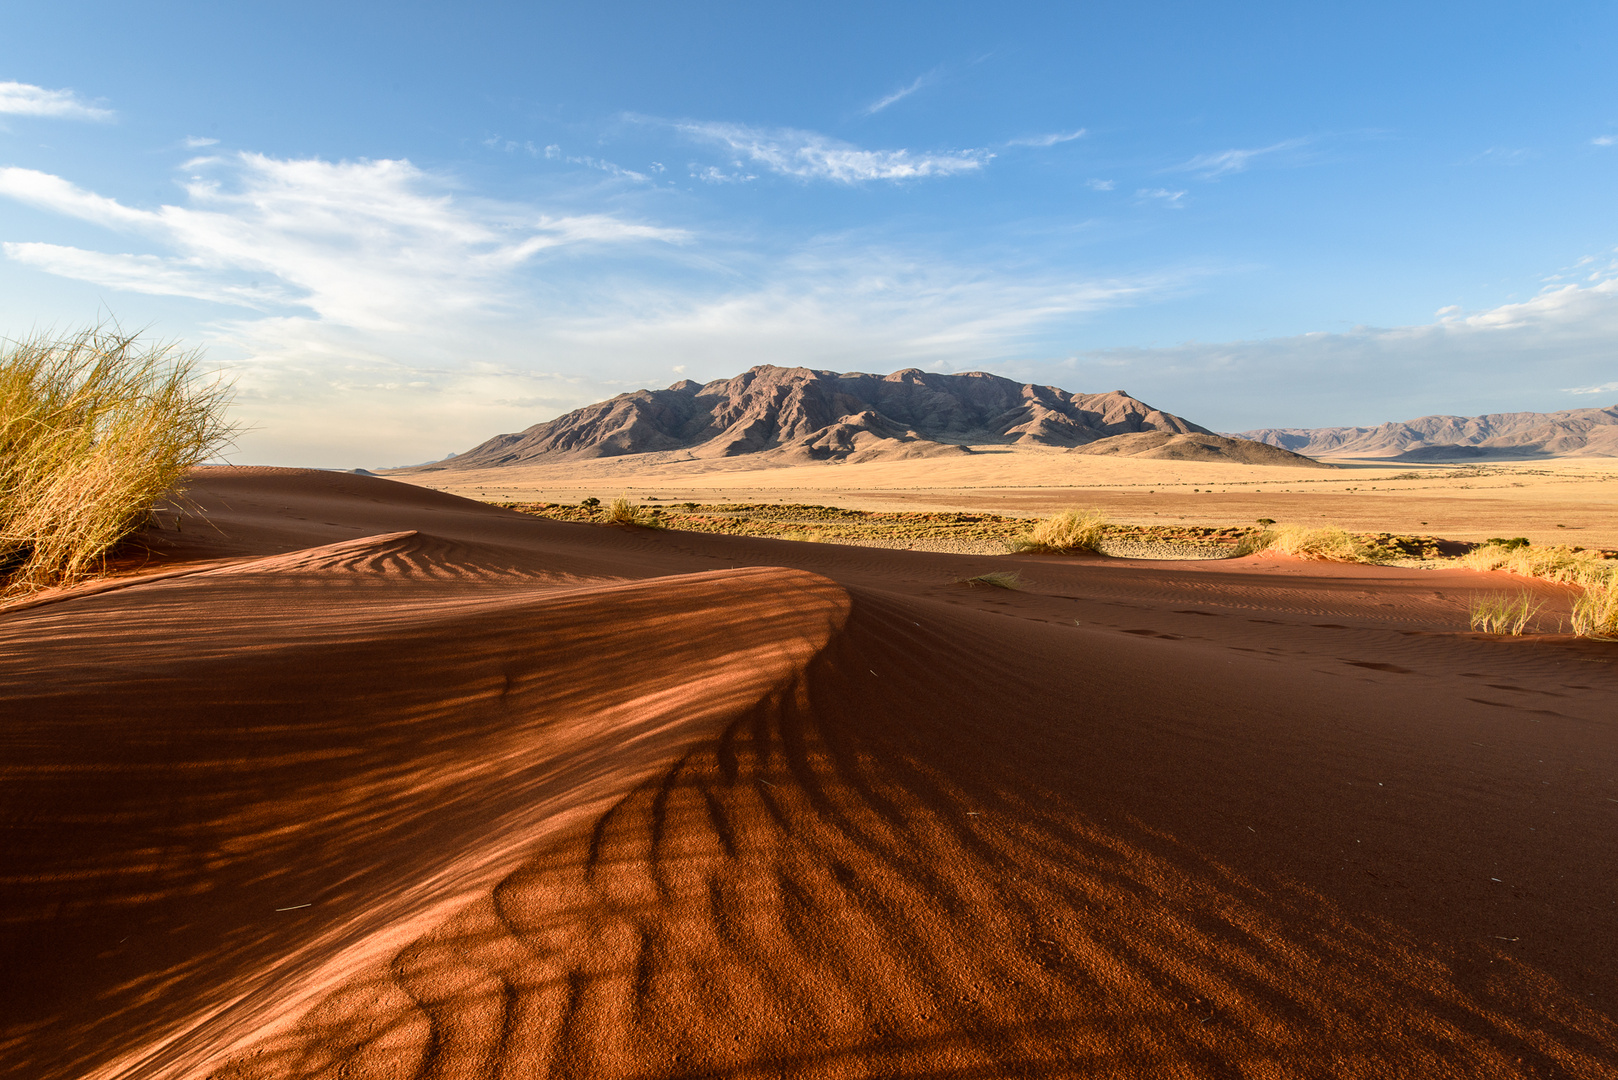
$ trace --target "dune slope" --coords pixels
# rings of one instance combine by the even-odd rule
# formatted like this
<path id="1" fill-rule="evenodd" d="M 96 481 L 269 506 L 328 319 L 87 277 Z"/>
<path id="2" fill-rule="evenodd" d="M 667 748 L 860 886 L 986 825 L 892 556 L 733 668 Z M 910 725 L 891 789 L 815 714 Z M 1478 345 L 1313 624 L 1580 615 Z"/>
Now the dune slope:
<path id="1" fill-rule="evenodd" d="M 1551 636 L 1507 643 L 1461 632 L 1468 592 L 1501 587 L 1498 576 L 1313 566 L 1275 558 L 1151 566 L 1107 559 L 980 558 L 560 525 L 367 478 L 267 471 L 204 478 L 196 500 L 220 530 L 155 533 L 148 577 L 0 616 L 5 701 L 3 934 L 8 953 L 0 1053 L 9 1075 L 295 1077 L 726 1076 L 1609 1076 L 1618 1066 L 1612 873 L 1618 866 L 1611 649 Z M 958 578 L 1013 565 L 1029 579 L 1026 592 L 963 587 Z"/>

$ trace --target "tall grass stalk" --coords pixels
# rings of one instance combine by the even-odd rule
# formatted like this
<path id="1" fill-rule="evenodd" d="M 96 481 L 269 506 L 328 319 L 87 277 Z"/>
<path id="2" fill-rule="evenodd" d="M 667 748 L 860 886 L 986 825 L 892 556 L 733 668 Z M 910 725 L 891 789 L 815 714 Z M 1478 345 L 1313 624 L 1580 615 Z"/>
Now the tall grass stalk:
<path id="1" fill-rule="evenodd" d="M 1491 634 L 1520 635 L 1524 633 L 1528 623 L 1541 609 L 1541 605 L 1535 603 L 1526 590 L 1514 598 L 1503 594 L 1492 594 L 1474 598 L 1470 605 L 1470 623 L 1473 630 Z"/>
<path id="2" fill-rule="evenodd" d="M 137 335 L 101 326 L 63 337 L 39 336 L 9 344 L 0 351 L 0 598 L 77 581 L 101 569 L 108 550 L 146 521 L 156 500 L 177 489 L 186 471 L 228 444 L 237 430 L 225 417 L 232 387 L 199 374 L 200 353 L 169 344 L 143 345 Z"/>
<path id="3" fill-rule="evenodd" d="M 1086 550 L 1094 550 L 1105 535 L 1107 520 L 1098 510 L 1068 510 L 1038 522 L 1010 543 L 1014 551 L 1029 553 L 1067 553 Z"/>

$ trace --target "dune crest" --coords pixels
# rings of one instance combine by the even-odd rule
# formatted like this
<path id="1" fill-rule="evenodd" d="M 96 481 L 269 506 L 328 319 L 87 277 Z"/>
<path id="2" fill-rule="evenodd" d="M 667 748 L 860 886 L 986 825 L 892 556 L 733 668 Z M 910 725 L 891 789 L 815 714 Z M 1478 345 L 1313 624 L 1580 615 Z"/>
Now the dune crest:
<path id="1" fill-rule="evenodd" d="M 1249 557 L 1211 564 L 933 554 L 546 521 L 376 478 L 283 470 L 205 470 L 190 509 L 145 533 L 144 577 L 0 614 L 0 1057 L 8 1076 L 140 1080 L 342 1078 L 1055 1076 L 1610 1077 L 1618 1067 L 1617 945 L 1611 932 L 1614 676 L 1607 645 L 1543 633 L 1510 641 L 1467 632 L 1468 598 L 1510 586 L 1558 604 L 1558 587 L 1488 575 Z M 1018 590 L 969 588 L 964 578 L 1014 567 Z"/>

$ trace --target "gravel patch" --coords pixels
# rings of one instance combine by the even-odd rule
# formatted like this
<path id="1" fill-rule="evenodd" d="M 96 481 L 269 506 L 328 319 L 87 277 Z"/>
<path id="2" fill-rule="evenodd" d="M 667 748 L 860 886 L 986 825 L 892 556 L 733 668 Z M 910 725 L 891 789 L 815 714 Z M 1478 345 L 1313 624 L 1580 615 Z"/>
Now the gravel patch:
<path id="1" fill-rule="evenodd" d="M 1102 540 L 1097 549 L 1101 554 L 1118 558 L 1162 560 L 1214 560 L 1234 557 L 1235 548 L 1223 545 L 1199 545 L 1144 541 L 1116 540 Z"/>

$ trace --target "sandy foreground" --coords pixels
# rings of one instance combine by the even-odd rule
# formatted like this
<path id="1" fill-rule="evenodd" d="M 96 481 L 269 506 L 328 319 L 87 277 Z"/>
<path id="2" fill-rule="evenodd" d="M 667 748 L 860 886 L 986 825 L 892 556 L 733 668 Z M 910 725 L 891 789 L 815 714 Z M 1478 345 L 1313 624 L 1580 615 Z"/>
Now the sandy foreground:
<path id="1" fill-rule="evenodd" d="M 598 1077 L 1613 1077 L 1618 1060 L 1618 646 L 1557 635 L 1500 640 L 1466 632 L 1468 598 L 1524 585 L 1499 574 L 1311 564 L 1263 556 L 1204 563 L 937 554 L 557 523 L 385 479 L 290 469 L 203 469 L 184 515 L 166 514 L 125 576 L 0 613 L 0 1074 L 10 1077 L 431 1078 Z M 959 583 L 986 570 L 1017 569 L 1029 584 L 1020 593 Z M 1552 629 L 1569 591 L 1531 584 Z"/>
<path id="2" fill-rule="evenodd" d="M 992 446 L 970 456 L 760 469 L 752 458 L 670 460 L 674 455 L 641 455 L 547 466 L 468 471 L 410 472 L 401 479 L 486 501 L 578 501 L 587 496 L 705 502 L 778 500 L 872 510 L 927 509 L 1040 515 L 1071 507 L 1099 508 L 1116 521 L 1139 524 L 1187 522 L 1214 526 L 1251 525 L 1259 518 L 1314 525 L 1328 523 L 1354 530 L 1440 535 L 1454 540 L 1481 541 L 1494 536 L 1524 536 L 1536 543 L 1618 548 L 1618 459 L 1591 458 L 1460 466 L 1341 460 L 1333 470 L 1098 457 Z"/>

